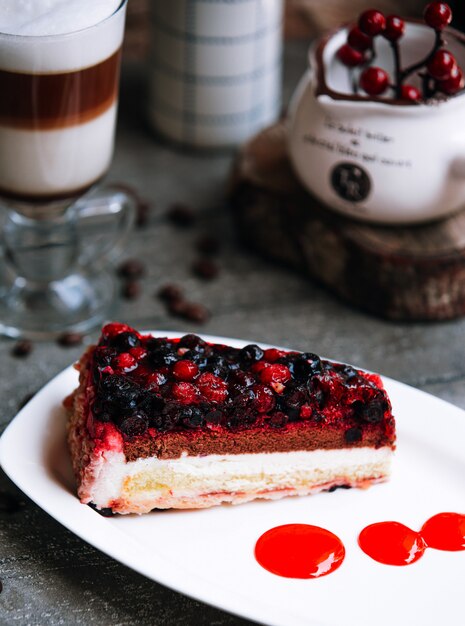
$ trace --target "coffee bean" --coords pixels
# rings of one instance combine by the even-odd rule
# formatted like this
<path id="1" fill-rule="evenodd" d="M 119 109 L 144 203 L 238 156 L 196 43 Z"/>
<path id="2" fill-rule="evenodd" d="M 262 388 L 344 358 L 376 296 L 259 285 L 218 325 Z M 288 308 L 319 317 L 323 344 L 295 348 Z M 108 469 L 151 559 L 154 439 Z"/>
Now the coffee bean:
<path id="1" fill-rule="evenodd" d="M 81 333 L 73 332 L 66 332 L 57 338 L 57 343 L 62 347 L 73 347 L 77 346 L 81 344 L 83 340 L 83 336 Z"/>
<path id="2" fill-rule="evenodd" d="M 193 208 L 187 205 L 178 203 L 179 204 L 174 204 L 168 209 L 167 213 L 167 217 L 171 223 L 178 227 L 182 228 L 186 228 L 190 227 L 195 223 L 196 219 L 196 214 Z"/>
<path id="3" fill-rule="evenodd" d="M 218 266 L 214 262 L 206 258 L 202 258 L 195 261 L 192 265 L 192 270 L 195 275 L 203 279 L 208 280 L 214 279 L 218 275 L 219 271 Z"/>
<path id="4" fill-rule="evenodd" d="M 127 279 L 138 279 L 145 275 L 146 269 L 144 264 L 139 260 L 135 258 L 131 258 L 126 260 L 119 265 L 117 272 L 120 277 Z"/>
<path id="5" fill-rule="evenodd" d="M 121 290 L 121 294 L 124 299 L 130 300 L 134 300 L 138 298 L 141 294 L 141 288 L 140 284 L 136 281 L 131 281 L 124 283 Z"/>
<path id="6" fill-rule="evenodd" d="M 178 286 L 174 284 L 169 283 L 160 287 L 156 294 L 160 299 L 169 302 L 183 299 L 183 293 L 182 289 Z"/>
<path id="7" fill-rule="evenodd" d="M 188 302 L 184 304 L 183 317 L 187 320 L 199 323 L 205 323 L 210 317 L 210 312 L 206 307 L 201 304 L 197 303 Z"/>
<path id="8" fill-rule="evenodd" d="M 18 358 L 23 358 L 27 356 L 31 353 L 33 349 L 33 345 L 31 341 L 27 340 L 20 340 L 14 345 L 11 351 L 11 355 Z"/>

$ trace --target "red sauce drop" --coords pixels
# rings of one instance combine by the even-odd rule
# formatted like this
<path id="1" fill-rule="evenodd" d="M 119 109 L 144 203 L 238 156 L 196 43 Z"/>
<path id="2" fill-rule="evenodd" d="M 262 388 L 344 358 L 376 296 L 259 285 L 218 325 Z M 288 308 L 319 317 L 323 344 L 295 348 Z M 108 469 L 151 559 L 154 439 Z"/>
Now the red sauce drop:
<path id="1" fill-rule="evenodd" d="M 428 547 L 448 551 L 454 551 L 465 550 L 465 515 L 449 512 L 444 512 L 436 515 L 427 520 L 420 531 L 422 536 Z"/>
<path id="2" fill-rule="evenodd" d="M 259 564 L 264 568 L 273 573 L 283 577 L 304 579 L 321 577 L 334 571 L 340 566 L 345 556 L 345 549 L 340 539 L 328 530 L 316 526 L 304 524 L 287 524 L 270 529 L 258 539 L 255 548 L 255 556 Z"/>
<path id="3" fill-rule="evenodd" d="M 417 532 L 398 522 L 389 521 L 372 524 L 364 528 L 360 534 L 358 540 L 359 545 L 366 554 L 375 560 L 384 564 L 401 566 L 410 564 L 416 561 L 423 555 L 426 545 L 421 535 Z"/>

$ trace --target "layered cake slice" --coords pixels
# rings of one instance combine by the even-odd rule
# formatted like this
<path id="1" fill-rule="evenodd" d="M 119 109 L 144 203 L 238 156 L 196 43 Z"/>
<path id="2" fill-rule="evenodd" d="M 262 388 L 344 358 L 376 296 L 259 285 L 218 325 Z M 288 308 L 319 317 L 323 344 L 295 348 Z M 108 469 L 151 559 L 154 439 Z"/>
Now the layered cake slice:
<path id="1" fill-rule="evenodd" d="M 274 499 L 289 495 L 305 495 L 338 487 L 363 487 L 387 479 L 395 440 L 395 424 L 389 400 L 379 377 L 342 364 L 322 360 L 316 354 L 267 349 L 252 344 L 239 349 L 224 345 L 208 343 L 192 334 L 176 339 L 158 338 L 141 334 L 126 325 L 113 323 L 104 327 L 98 345 L 88 349 L 77 366 L 80 372 L 80 387 L 64 402 L 69 412 L 68 441 L 81 501 L 106 512 L 121 513 L 144 513 L 154 509 L 179 508 L 201 508 L 224 503 L 242 503 L 258 498 Z"/>

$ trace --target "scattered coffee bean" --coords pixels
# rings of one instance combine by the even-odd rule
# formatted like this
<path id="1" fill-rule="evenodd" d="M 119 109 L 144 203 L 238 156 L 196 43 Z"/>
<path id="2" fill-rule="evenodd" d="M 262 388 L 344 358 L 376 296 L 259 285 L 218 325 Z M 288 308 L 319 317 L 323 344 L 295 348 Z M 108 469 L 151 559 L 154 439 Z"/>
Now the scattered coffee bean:
<path id="1" fill-rule="evenodd" d="M 184 310 L 183 317 L 187 320 L 199 323 L 205 323 L 210 317 L 210 313 L 208 309 L 201 304 L 188 302 L 184 304 Z"/>
<path id="2" fill-rule="evenodd" d="M 160 299 L 165 301 L 170 302 L 183 299 L 183 293 L 182 289 L 178 286 L 174 284 L 169 283 L 160 287 L 156 294 Z"/>
<path id="3" fill-rule="evenodd" d="M 129 300 L 134 300 L 138 299 L 141 294 L 141 286 L 139 282 L 135 281 L 129 281 L 124 283 L 121 290 L 121 294 L 124 299 Z"/>
<path id="4" fill-rule="evenodd" d="M 219 268 L 214 262 L 207 258 L 201 258 L 195 261 L 194 261 L 191 267 L 194 274 L 199 277 L 206 280 L 210 280 L 216 278 L 219 272 Z"/>
<path id="5" fill-rule="evenodd" d="M 208 234 L 204 234 L 197 239 L 195 246 L 198 251 L 203 254 L 210 256 L 216 255 L 220 250 L 220 243 L 219 239 L 213 236 Z"/>
<path id="6" fill-rule="evenodd" d="M 176 299 L 168 302 L 167 304 L 169 313 L 175 316 L 180 317 L 184 317 L 185 315 L 186 308 L 188 304 L 184 299 Z"/>
<path id="7" fill-rule="evenodd" d="M 73 332 L 67 332 L 62 334 L 62 335 L 58 337 L 57 342 L 60 346 L 65 347 L 72 347 L 77 346 L 81 344 L 83 340 L 83 336 L 81 333 Z"/>
<path id="8" fill-rule="evenodd" d="M 187 228 L 191 226 L 195 223 L 196 219 L 196 214 L 193 208 L 187 205 L 183 204 L 174 204 L 167 210 L 167 216 L 170 222 L 177 226 L 181 228 Z"/>
<path id="9" fill-rule="evenodd" d="M 33 349 L 33 345 L 31 341 L 27 340 L 20 340 L 14 345 L 11 351 L 11 355 L 15 357 L 22 358 L 26 357 L 31 353 Z"/>
<path id="10" fill-rule="evenodd" d="M 126 260 L 119 265 L 117 272 L 120 277 L 127 279 L 138 279 L 145 275 L 146 269 L 144 263 L 137 259 L 132 258 Z"/>

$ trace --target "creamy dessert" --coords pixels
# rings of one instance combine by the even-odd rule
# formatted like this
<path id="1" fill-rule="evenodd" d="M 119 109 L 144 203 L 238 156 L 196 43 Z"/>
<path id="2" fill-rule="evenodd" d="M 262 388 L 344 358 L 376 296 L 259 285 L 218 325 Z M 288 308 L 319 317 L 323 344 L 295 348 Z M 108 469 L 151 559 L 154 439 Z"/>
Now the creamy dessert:
<path id="1" fill-rule="evenodd" d="M 41 201 L 78 195 L 95 183 L 108 169 L 112 155 L 117 99 L 121 47 L 123 38 L 125 2 L 120 0 L 3 0 L 0 4 L 0 139 L 0 195 L 21 200 Z"/>
<path id="2" fill-rule="evenodd" d="M 395 443 L 395 424 L 389 400 L 379 377 L 344 365 L 323 360 L 314 354 L 261 348 L 255 344 L 239 349 L 224 345 L 207 343 L 194 334 L 171 340 L 144 335 L 123 324 L 109 324 L 103 328 L 99 344 L 88 349 L 79 362 L 80 385 L 64 403 L 69 412 L 68 441 L 81 501 L 107 513 L 144 513 L 154 509 L 179 508 L 201 508 L 224 503 L 237 504 L 259 498 L 274 499 L 289 495 L 305 495 L 338 487 L 363 487 L 387 479 Z"/>

